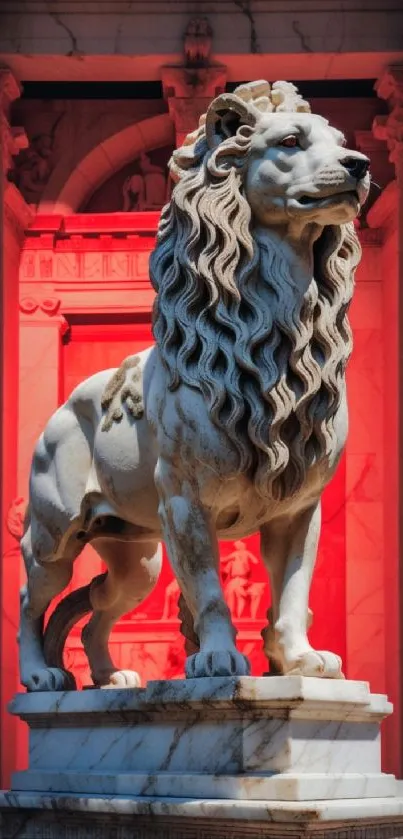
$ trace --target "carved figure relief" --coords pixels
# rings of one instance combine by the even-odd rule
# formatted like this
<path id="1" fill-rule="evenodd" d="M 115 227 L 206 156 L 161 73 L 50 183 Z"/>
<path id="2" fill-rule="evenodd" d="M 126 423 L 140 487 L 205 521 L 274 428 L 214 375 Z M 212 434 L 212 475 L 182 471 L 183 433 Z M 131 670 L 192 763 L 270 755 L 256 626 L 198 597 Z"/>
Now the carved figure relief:
<path id="1" fill-rule="evenodd" d="M 128 176 L 124 181 L 122 193 L 123 200 L 122 209 L 125 212 L 129 212 L 149 210 L 159 210 L 165 203 L 167 199 L 167 179 L 164 170 L 151 162 L 147 154 L 142 152 L 139 159 L 139 172 Z"/>
<path id="2" fill-rule="evenodd" d="M 178 618 L 178 606 L 181 590 L 177 580 L 174 578 L 167 586 L 165 592 L 164 603 L 162 617 L 164 619 L 171 619 Z"/>
<path id="3" fill-rule="evenodd" d="M 221 564 L 223 584 L 226 601 L 233 617 L 239 618 L 243 617 L 249 612 L 249 617 L 255 617 L 260 604 L 254 602 L 251 587 L 253 585 L 251 579 L 253 571 L 253 566 L 258 564 L 258 560 L 247 548 L 242 540 L 237 540 L 234 544 L 234 550 L 222 559 Z"/>
<path id="4" fill-rule="evenodd" d="M 15 166 L 9 177 L 18 187 L 28 203 L 37 204 L 53 170 L 55 162 L 54 153 L 55 139 L 58 127 L 64 115 L 60 114 L 57 118 L 49 132 L 35 135 L 31 140 L 29 146 L 21 152 L 15 162 Z"/>
<path id="5" fill-rule="evenodd" d="M 185 62 L 188 67 L 201 67 L 208 66 L 210 60 L 213 32 L 211 25 L 206 17 L 195 17 L 190 20 L 185 31 L 184 42 L 184 52 Z"/>
<path id="6" fill-rule="evenodd" d="M 51 664 L 46 658 L 42 617 L 50 602 L 69 584 L 73 563 L 86 543 L 92 543 L 109 571 L 82 589 L 76 613 L 91 613 L 82 638 L 96 686 L 137 686 L 138 673 L 118 669 L 108 650 L 108 637 L 116 620 L 143 602 L 160 577 L 163 539 L 200 647 L 186 661 L 186 675 L 191 678 L 249 674 L 250 663 L 235 645 L 236 632 L 220 581 L 218 539 L 239 542 L 226 564 L 227 585 L 238 613 L 247 608 L 251 567 L 255 561 L 241 541 L 253 532 L 260 532 L 261 558 L 271 582 L 273 618 L 269 657 L 279 673 L 342 679 L 342 662 L 332 651 L 313 649 L 307 635 L 310 584 L 317 556 L 322 492 L 334 475 L 346 441 L 347 419 L 345 373 L 352 346 L 347 314 L 361 251 L 353 224 L 369 192 L 368 158 L 344 146 L 344 137 L 323 118 L 312 113 L 291 84 L 260 81 L 244 85 L 213 100 L 198 128 L 172 156 L 170 167 L 175 186 L 169 203 L 162 212 L 156 246 L 150 261 L 151 280 L 156 293 L 153 320 L 155 345 L 137 355 L 135 397 L 145 408 L 135 417 L 125 391 L 126 379 L 107 369 L 80 384 L 49 422 L 35 450 L 31 473 L 29 514 L 21 544 L 29 581 L 21 599 L 21 681 L 30 690 L 64 689 L 72 683 L 60 660 Z M 237 600 L 233 583 L 242 574 L 248 581 Z M 104 425 L 106 412 L 119 414 Z M 63 618 L 64 600 L 57 607 Z M 181 605 L 181 622 L 188 617 Z"/>

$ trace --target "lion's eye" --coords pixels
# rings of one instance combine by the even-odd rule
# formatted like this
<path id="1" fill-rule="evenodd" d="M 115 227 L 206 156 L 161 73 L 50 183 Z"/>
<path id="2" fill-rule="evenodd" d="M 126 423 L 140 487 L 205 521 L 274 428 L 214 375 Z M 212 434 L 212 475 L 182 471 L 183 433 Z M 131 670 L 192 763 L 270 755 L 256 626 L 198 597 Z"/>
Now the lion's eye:
<path id="1" fill-rule="evenodd" d="M 298 137 L 295 135 L 289 135 L 281 140 L 278 145 L 289 148 L 299 147 L 300 146 Z"/>

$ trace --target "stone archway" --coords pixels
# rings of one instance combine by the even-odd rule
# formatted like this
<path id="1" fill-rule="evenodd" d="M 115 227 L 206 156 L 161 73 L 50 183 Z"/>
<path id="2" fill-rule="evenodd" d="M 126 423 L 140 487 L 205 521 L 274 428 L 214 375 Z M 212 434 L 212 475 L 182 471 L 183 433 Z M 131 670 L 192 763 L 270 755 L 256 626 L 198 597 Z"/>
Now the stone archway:
<path id="1" fill-rule="evenodd" d="M 175 144 L 175 133 L 173 124 L 168 114 L 162 114 L 128 126 L 102 141 L 83 157 L 67 177 L 64 184 L 60 187 L 60 167 L 55 170 L 47 185 L 38 208 L 38 213 L 61 215 L 75 213 L 90 197 L 94 191 L 116 172 L 135 158 L 142 152 Z"/>

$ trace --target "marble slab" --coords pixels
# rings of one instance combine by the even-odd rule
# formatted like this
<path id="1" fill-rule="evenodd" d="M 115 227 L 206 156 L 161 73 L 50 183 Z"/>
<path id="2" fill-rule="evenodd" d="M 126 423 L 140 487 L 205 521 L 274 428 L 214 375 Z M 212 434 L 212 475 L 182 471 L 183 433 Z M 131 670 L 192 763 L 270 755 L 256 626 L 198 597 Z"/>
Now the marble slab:
<path id="1" fill-rule="evenodd" d="M 244 677 L 152 682 L 144 689 L 71 691 L 62 693 L 34 693 L 17 695 L 10 709 L 29 725 L 29 768 L 13 775 L 12 790 L 22 792 L 92 794 L 204 799 L 296 801 L 385 797 L 395 797 L 395 778 L 381 773 L 380 750 L 380 723 L 393 709 L 385 696 L 371 695 L 367 683 L 324 680 L 292 676 L 262 678 Z"/>
<path id="2" fill-rule="evenodd" d="M 350 820 L 389 818 L 403 817 L 403 795 L 392 798 L 379 797 L 371 799 L 349 799 L 297 802 L 250 801 L 246 802 L 233 800 L 184 800 L 179 798 L 118 796 L 87 796 L 76 794 L 47 794 L 31 792 L 4 792 L 0 793 L 0 810 L 14 809 L 31 810 L 50 810 L 81 813 L 92 812 L 104 814 L 147 816 L 160 816 L 180 818 L 209 818 L 215 820 L 224 820 L 234 818 L 238 821 L 307 823 L 346 822 Z"/>
<path id="3" fill-rule="evenodd" d="M 129 713 L 158 712 L 163 707 L 185 712 L 190 708 L 207 713 L 238 708 L 269 711 L 273 714 L 286 709 L 295 717 L 299 711 L 305 715 L 311 711 L 324 710 L 338 718 L 348 710 L 350 717 L 358 718 L 362 709 L 367 720 L 369 711 L 382 719 L 394 710 L 385 695 L 371 694 L 367 682 L 359 681 L 320 679 L 296 676 L 250 677 L 246 676 L 179 680 L 149 681 L 146 688 L 107 690 L 92 689 L 81 691 L 18 693 L 10 704 L 9 710 L 23 719 L 38 718 L 48 715 L 59 716 L 81 714 L 121 712 Z"/>
<path id="4" fill-rule="evenodd" d="M 166 772 L 154 774 L 141 773 L 79 772 L 72 770 L 64 772 L 56 771 L 34 771 L 30 770 L 13 774 L 13 791 L 56 793 L 60 792 L 86 795 L 97 794 L 166 798 L 227 799 L 239 801 L 269 800 L 273 801 L 310 801 L 314 790 L 316 800 L 392 797 L 396 796 L 396 782 L 393 775 L 340 773 L 313 774 L 278 773 L 268 777 L 262 774 L 234 775 L 216 775 Z"/>

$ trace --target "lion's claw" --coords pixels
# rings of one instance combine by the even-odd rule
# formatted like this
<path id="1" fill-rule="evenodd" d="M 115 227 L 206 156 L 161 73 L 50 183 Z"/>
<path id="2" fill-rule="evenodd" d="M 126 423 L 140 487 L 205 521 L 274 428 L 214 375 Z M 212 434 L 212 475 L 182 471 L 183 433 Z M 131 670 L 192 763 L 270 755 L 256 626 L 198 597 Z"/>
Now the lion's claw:
<path id="1" fill-rule="evenodd" d="M 217 650 L 209 650 L 205 651 L 201 651 L 189 657 L 186 662 L 186 678 L 219 677 L 249 675 L 250 671 L 250 665 L 246 657 L 237 651 Z"/>
<path id="2" fill-rule="evenodd" d="M 139 675 L 136 671 L 126 670 L 119 670 L 121 671 L 116 671 L 110 674 L 107 682 L 99 685 L 103 689 L 137 688 L 141 687 L 141 679 Z"/>
<path id="3" fill-rule="evenodd" d="M 38 667 L 31 673 L 27 679 L 24 679 L 24 684 L 29 692 L 52 691 L 76 690 L 76 683 L 74 677 L 71 673 L 61 668 L 56 668 Z"/>
<path id="4" fill-rule="evenodd" d="M 298 675 L 321 678 L 345 679 L 344 674 L 342 672 L 342 662 L 339 656 L 331 652 L 310 650 L 304 653 L 296 658 L 292 667 L 287 670 L 287 675 Z"/>

